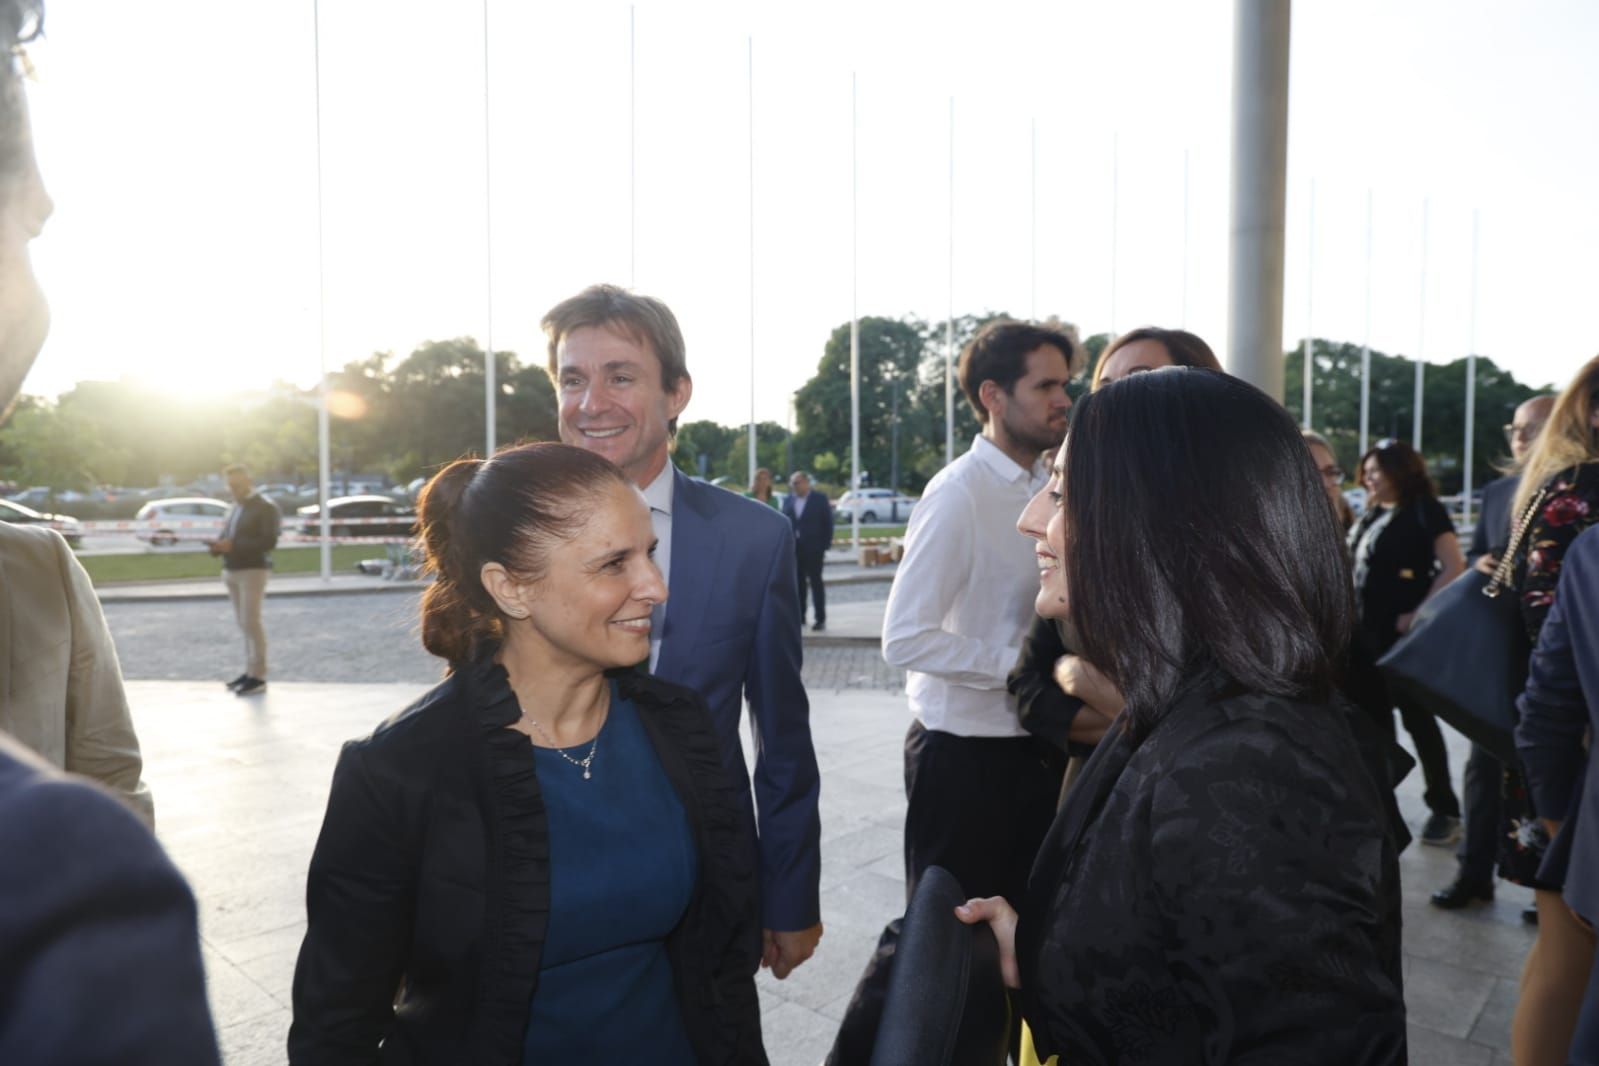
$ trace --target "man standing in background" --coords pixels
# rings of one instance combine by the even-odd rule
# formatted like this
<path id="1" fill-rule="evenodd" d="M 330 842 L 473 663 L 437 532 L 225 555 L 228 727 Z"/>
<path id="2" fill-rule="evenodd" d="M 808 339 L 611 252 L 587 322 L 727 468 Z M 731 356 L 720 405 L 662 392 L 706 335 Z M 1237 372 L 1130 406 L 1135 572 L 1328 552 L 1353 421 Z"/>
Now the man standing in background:
<path id="1" fill-rule="evenodd" d="M 1461 909 L 1476 900 L 1493 900 L 1499 835 L 1502 818 L 1501 789 L 1504 772 L 1503 763 L 1479 745 L 1473 744 L 1464 774 L 1464 832 L 1457 856 L 1459 867 L 1454 881 L 1432 894 L 1430 902 L 1441 909 Z M 1495 564 L 1509 543 L 1512 526 L 1517 517 L 1509 513 L 1520 479 L 1514 474 L 1497 479 L 1484 487 L 1481 510 L 1467 554 L 1468 565 Z M 1554 407 L 1555 396 L 1537 396 L 1519 405 L 1505 431 L 1515 464 L 1521 464 Z M 1536 909 L 1530 906 L 1523 911 L 1523 920 L 1536 923 Z"/>
<path id="2" fill-rule="evenodd" d="M 783 510 L 793 526 L 796 537 L 796 557 L 798 580 L 800 622 L 803 627 L 808 584 L 813 605 L 813 631 L 825 631 L 826 601 L 823 573 L 826 552 L 831 546 L 834 533 L 834 520 L 830 502 L 824 493 L 814 490 L 809 475 L 803 472 L 796 472 L 790 476 L 790 493 L 784 501 Z"/>
<path id="3" fill-rule="evenodd" d="M 210 553 L 223 558 L 223 581 L 245 642 L 246 662 L 244 672 L 227 684 L 239 696 L 261 693 L 266 687 L 267 663 L 267 639 L 262 616 L 265 589 L 272 565 L 271 552 L 278 540 L 282 517 L 276 506 L 255 489 L 246 466 L 236 464 L 225 467 L 224 474 L 235 503 L 228 513 L 222 538 L 208 543 Z"/>

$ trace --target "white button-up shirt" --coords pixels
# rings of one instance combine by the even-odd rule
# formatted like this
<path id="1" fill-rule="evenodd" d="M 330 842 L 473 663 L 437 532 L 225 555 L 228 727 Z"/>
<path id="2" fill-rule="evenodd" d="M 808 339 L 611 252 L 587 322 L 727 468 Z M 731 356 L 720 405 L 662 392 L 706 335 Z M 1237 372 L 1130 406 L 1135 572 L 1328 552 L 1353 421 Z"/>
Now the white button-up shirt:
<path id="1" fill-rule="evenodd" d="M 669 590 L 670 584 L 672 509 L 674 494 L 674 466 L 669 459 L 660 473 L 642 492 L 650 508 L 652 525 L 657 541 L 654 559 Z M 654 670 L 658 662 L 664 630 L 665 605 L 657 605 L 652 612 L 652 625 L 650 639 L 650 669 Z"/>
<path id="2" fill-rule="evenodd" d="M 1015 526 L 1023 508 L 1047 480 L 1048 471 L 1041 460 L 1024 469 L 981 434 L 969 450 L 930 480 L 909 521 L 903 557 L 896 572 L 885 614 L 882 642 L 885 661 L 908 671 L 906 689 L 911 710 L 926 728 L 959 735 L 996 737 L 1026 735 L 1005 684 L 1035 613 L 1038 572 L 1034 546 Z"/>

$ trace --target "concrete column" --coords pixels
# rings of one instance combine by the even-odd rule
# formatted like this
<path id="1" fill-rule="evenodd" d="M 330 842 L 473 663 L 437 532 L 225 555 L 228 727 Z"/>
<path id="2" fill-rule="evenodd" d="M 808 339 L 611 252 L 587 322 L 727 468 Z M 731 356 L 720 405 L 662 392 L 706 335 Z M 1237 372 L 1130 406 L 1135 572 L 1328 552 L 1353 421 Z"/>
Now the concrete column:
<path id="1" fill-rule="evenodd" d="M 1230 235 L 1228 371 L 1258 387 L 1280 401 L 1284 400 L 1283 299 L 1290 21 L 1291 0 L 1236 0 L 1233 99 L 1234 108 Z"/>

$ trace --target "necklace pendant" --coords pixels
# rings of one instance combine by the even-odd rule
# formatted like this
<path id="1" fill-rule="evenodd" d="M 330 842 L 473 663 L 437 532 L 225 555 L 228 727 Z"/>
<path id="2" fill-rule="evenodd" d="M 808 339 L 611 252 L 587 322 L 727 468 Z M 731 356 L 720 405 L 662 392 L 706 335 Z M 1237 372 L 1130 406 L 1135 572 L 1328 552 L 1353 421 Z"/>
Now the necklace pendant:
<path id="1" fill-rule="evenodd" d="M 585 767 L 583 775 L 583 779 L 587 780 L 591 778 L 591 773 L 589 769 Z"/>

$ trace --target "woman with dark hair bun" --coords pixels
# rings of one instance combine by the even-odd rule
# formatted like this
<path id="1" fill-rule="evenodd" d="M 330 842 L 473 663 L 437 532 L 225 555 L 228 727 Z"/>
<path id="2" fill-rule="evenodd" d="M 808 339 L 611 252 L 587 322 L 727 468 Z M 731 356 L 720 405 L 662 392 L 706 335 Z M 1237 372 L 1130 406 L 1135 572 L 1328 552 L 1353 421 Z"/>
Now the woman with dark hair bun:
<path id="1" fill-rule="evenodd" d="M 544 442 L 506 449 L 489 460 L 461 459 L 440 472 L 422 492 L 419 520 L 432 584 L 423 596 L 423 646 L 449 664 L 444 682 L 341 753 L 307 887 L 308 928 L 294 978 L 290 1063 L 549 1064 L 640 1061 L 678 1066 L 764 1063 L 754 974 L 761 956 L 754 834 L 747 785 L 726 772 L 707 711 L 699 695 L 634 669 L 648 658 L 652 611 L 667 595 L 653 556 L 655 539 L 643 495 L 617 467 L 586 450 Z"/>
<path id="2" fill-rule="evenodd" d="M 1352 724 L 1360 720 L 1336 693 L 1338 668 L 1353 620 L 1349 573 L 1334 516 L 1297 428 L 1283 408 L 1251 386 L 1222 374 L 1168 368 L 1106 386 L 1079 403 L 1056 474 L 1045 491 L 1058 502 L 1040 542 L 1038 612 L 1067 620 L 1076 644 L 1125 698 L 1125 705 L 1067 797 L 1040 852 L 1024 900 L 976 899 L 956 909 L 963 922 L 989 921 L 1000 941 L 1002 969 L 1021 1001 L 1039 1058 L 1076 1063 L 1261 1062 L 1365 1066 L 1406 1062 L 1396 851 L 1385 829 L 1384 782 L 1370 771 Z"/>
<path id="3" fill-rule="evenodd" d="M 1347 534 L 1353 556 L 1358 618 L 1357 635 L 1374 661 L 1381 658 L 1408 629 L 1420 604 L 1464 572 L 1465 562 L 1452 519 L 1437 498 L 1423 457 L 1406 441 L 1380 441 L 1363 455 L 1358 466 L 1368 495 L 1365 511 Z M 1423 772 L 1429 817 L 1420 834 L 1422 844 L 1450 847 L 1461 835 L 1461 806 L 1452 785 L 1447 749 L 1433 714 L 1399 697 L 1396 702 L 1405 730 L 1411 735 Z"/>

